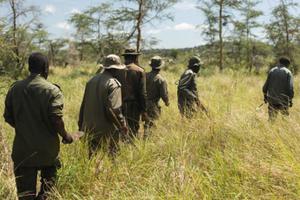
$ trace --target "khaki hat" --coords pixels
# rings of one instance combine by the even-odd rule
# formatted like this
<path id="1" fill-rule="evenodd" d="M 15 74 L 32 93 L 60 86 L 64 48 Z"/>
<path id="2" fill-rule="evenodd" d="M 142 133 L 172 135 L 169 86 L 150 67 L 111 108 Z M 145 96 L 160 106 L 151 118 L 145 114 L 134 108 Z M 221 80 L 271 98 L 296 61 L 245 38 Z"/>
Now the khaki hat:
<path id="1" fill-rule="evenodd" d="M 191 66 L 199 66 L 203 65 L 203 63 L 199 57 L 198 56 L 194 56 L 190 58 L 189 61 L 188 65 Z"/>
<path id="2" fill-rule="evenodd" d="M 163 66 L 163 61 L 161 57 L 159 56 L 154 56 L 153 58 L 152 56 L 150 63 L 149 63 L 152 68 L 155 69 L 161 69 Z"/>
<path id="3" fill-rule="evenodd" d="M 106 69 L 125 69 L 126 67 L 125 65 L 121 63 L 121 61 L 120 57 L 114 54 L 111 54 L 109 55 L 104 59 L 104 63 L 103 68 Z"/>
<path id="4" fill-rule="evenodd" d="M 137 56 L 142 54 L 138 52 L 133 48 L 126 48 L 124 54 L 123 52 L 122 56 L 130 55 Z"/>

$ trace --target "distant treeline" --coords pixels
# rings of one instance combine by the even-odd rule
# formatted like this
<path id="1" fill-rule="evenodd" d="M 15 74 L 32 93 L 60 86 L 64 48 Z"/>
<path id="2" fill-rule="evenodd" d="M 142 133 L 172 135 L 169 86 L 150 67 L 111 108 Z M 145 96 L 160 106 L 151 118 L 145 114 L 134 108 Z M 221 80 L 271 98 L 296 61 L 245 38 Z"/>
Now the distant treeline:
<path id="1" fill-rule="evenodd" d="M 70 14 L 68 22 L 76 29 L 72 38 L 51 38 L 40 18 L 41 10 L 36 6 L 26 6 L 26 0 L 0 0 L 0 4 L 7 12 L 0 21 L 0 73 L 11 73 L 15 78 L 21 73 L 25 66 L 27 56 L 33 51 L 40 51 L 48 55 L 51 65 L 58 66 L 77 65 L 83 62 L 102 62 L 102 58 L 106 55 L 112 53 L 120 54 L 127 45 L 135 46 L 138 51 L 142 51 L 147 54 L 160 54 L 169 62 L 174 62 L 181 59 L 182 55 L 189 54 L 199 54 L 209 66 L 218 67 L 221 71 L 225 68 L 244 69 L 258 72 L 261 66 L 271 64 L 279 56 L 284 55 L 290 57 L 292 61 L 292 70 L 297 71 L 300 61 L 299 55 L 300 51 L 300 18 L 292 13 L 299 9 L 299 5 L 290 0 L 280 0 L 272 11 L 272 15 L 267 24 L 261 24 L 259 18 L 265 14 L 256 8 L 261 1 L 245 0 L 207 0 L 199 1 L 196 7 L 205 16 L 205 22 L 199 26 L 202 32 L 202 36 L 207 44 L 199 47 L 196 43 L 194 48 L 180 49 L 152 49 L 158 42 L 154 37 L 146 38 L 143 33 L 146 23 L 154 25 L 158 20 L 162 23 L 166 20 L 172 20 L 172 6 L 181 1 L 179 0 L 117 0 L 113 3 L 109 1 L 86 9 L 80 12 Z"/>

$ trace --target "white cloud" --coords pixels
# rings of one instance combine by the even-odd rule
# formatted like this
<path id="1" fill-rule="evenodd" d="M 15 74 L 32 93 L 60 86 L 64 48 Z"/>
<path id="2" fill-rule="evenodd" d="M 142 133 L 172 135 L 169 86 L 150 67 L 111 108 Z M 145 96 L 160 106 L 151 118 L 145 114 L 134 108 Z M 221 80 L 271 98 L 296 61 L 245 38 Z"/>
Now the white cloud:
<path id="1" fill-rule="evenodd" d="M 164 30 L 160 29 L 151 29 L 145 32 L 148 34 L 158 34 L 162 32 Z"/>
<path id="2" fill-rule="evenodd" d="M 69 24 L 66 22 L 60 22 L 55 26 L 61 29 L 68 30 L 70 30 L 71 27 L 70 24 Z"/>
<path id="3" fill-rule="evenodd" d="M 53 14 L 56 12 L 56 7 L 52 5 L 46 5 L 44 10 L 46 13 Z"/>
<path id="4" fill-rule="evenodd" d="M 181 23 L 179 24 L 178 24 L 174 26 L 174 30 L 180 31 L 187 30 L 195 30 L 196 28 L 196 26 L 192 24 L 186 23 Z"/>
<path id="5" fill-rule="evenodd" d="M 174 5 L 174 8 L 178 10 L 186 10 L 184 11 L 188 10 L 192 10 L 196 9 L 197 4 L 196 6 L 196 4 L 186 0 L 185 1 L 178 3 Z"/>
<path id="6" fill-rule="evenodd" d="M 205 26 L 195 25 L 184 22 L 182 23 L 180 23 L 173 26 L 167 26 L 163 28 L 159 29 L 150 29 L 145 32 L 149 35 L 152 35 L 161 33 L 165 31 L 192 31 L 196 32 L 201 30 L 206 27 Z"/>
<path id="7" fill-rule="evenodd" d="M 72 14 L 78 14 L 83 13 L 79 10 L 80 9 L 74 8 L 69 12 Z"/>

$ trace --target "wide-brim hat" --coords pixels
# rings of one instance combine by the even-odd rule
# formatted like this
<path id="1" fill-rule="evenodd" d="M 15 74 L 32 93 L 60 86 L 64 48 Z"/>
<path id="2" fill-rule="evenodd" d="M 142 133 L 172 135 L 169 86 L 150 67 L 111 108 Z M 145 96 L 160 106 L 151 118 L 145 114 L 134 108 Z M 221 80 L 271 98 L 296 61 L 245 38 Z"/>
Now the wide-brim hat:
<path id="1" fill-rule="evenodd" d="M 134 56 L 138 56 L 142 54 L 141 53 L 136 51 L 134 48 L 128 48 L 124 50 L 126 51 L 121 55 L 123 56 L 130 55 Z"/>
<path id="2" fill-rule="evenodd" d="M 152 57 L 149 63 L 149 64 L 152 68 L 153 69 L 160 69 L 162 68 L 164 64 L 162 58 L 159 56 L 155 56 L 153 57 Z"/>
<path id="3" fill-rule="evenodd" d="M 125 69 L 126 67 L 125 65 L 121 63 L 121 61 L 120 57 L 114 54 L 111 54 L 107 56 L 104 60 L 103 68 L 106 69 Z"/>

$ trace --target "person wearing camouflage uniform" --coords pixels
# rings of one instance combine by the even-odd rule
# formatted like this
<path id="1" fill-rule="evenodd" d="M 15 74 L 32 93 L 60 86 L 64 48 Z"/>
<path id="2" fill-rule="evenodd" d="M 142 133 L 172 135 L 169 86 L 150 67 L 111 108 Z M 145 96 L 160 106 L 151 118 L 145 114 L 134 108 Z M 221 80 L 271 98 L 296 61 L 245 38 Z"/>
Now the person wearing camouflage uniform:
<path id="1" fill-rule="evenodd" d="M 164 102 L 166 106 L 169 106 L 169 99 L 168 94 L 167 83 L 166 81 L 160 73 L 161 67 L 162 69 L 163 63 L 162 58 L 158 56 L 154 56 L 151 60 L 150 63 L 151 68 L 152 66 L 152 71 L 146 74 L 146 78 L 147 98 L 147 112 L 149 119 L 149 121 L 145 123 L 145 130 L 144 137 L 147 137 L 149 133 L 150 128 L 154 125 L 154 121 L 158 119 L 160 115 L 161 111 L 161 108 L 159 104 L 161 98 Z"/>
<path id="2" fill-rule="evenodd" d="M 126 68 L 125 65 L 121 64 L 119 56 L 111 54 L 106 57 L 104 63 L 104 72 L 95 75 L 86 85 L 83 100 L 81 105 L 78 124 L 80 131 L 84 131 L 88 134 L 89 156 L 91 156 L 96 153 L 99 148 L 105 148 L 108 146 L 109 155 L 113 157 L 116 155 L 118 148 L 118 142 L 121 135 L 119 134 L 127 134 L 127 127 L 125 119 L 122 113 L 122 102 L 121 85 L 119 81 L 115 78 L 118 71 Z"/>
<path id="3" fill-rule="evenodd" d="M 193 56 L 193 57 L 189 59 L 188 68 L 182 75 L 179 81 L 177 90 L 178 100 L 178 107 L 180 112 L 182 116 L 189 118 L 191 118 L 193 115 L 198 109 L 199 108 L 203 111 L 207 113 L 207 111 L 204 106 L 200 102 L 197 90 L 196 78 L 202 64 L 202 63 L 199 57 Z"/>
<path id="4" fill-rule="evenodd" d="M 123 112 L 129 127 L 129 138 L 130 140 L 138 135 L 139 126 L 140 119 L 142 116 L 142 120 L 147 121 L 148 119 L 146 112 L 146 101 L 147 97 L 146 90 L 146 75 L 144 69 L 138 66 L 138 56 L 141 54 L 137 52 L 133 49 L 129 48 L 125 50 L 123 55 L 125 61 L 126 69 L 120 72 L 117 79 L 121 82 L 122 86 L 123 108 Z"/>
<path id="5" fill-rule="evenodd" d="M 58 133 L 63 139 L 63 143 L 72 143 L 74 138 L 65 130 L 63 118 L 63 95 L 59 87 L 47 81 L 48 73 L 49 69 L 48 60 L 45 56 L 40 53 L 33 53 L 29 58 L 29 67 L 30 75 L 24 80 L 15 82 L 8 92 L 5 101 L 5 110 L 4 115 L 5 121 L 11 125 L 15 130 L 15 136 L 13 144 L 12 157 L 14 165 L 14 170 L 18 195 L 20 200 L 47 199 L 47 193 L 50 192 L 55 183 L 57 175 L 57 169 L 61 166 L 58 157 L 60 146 Z M 41 189 L 36 197 L 37 175 L 39 170 L 41 173 Z"/>
<path id="6" fill-rule="evenodd" d="M 269 71 L 267 79 L 263 87 L 264 101 L 268 104 L 269 120 L 275 119 L 279 111 L 285 116 L 289 115 L 289 107 L 293 106 L 292 100 L 294 96 L 293 76 L 291 72 L 288 68 L 290 64 L 290 60 L 286 57 L 281 57 L 277 66 L 273 68 Z"/>

